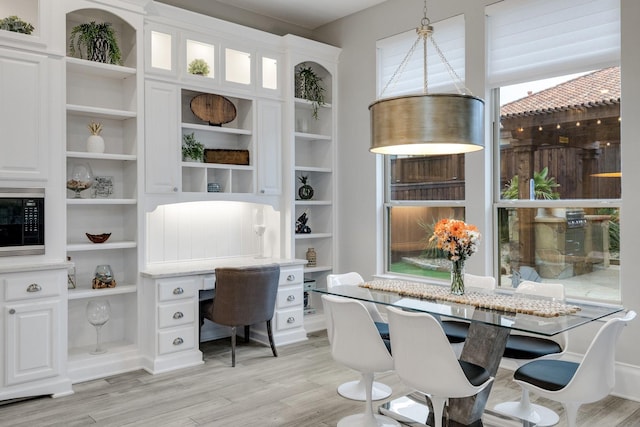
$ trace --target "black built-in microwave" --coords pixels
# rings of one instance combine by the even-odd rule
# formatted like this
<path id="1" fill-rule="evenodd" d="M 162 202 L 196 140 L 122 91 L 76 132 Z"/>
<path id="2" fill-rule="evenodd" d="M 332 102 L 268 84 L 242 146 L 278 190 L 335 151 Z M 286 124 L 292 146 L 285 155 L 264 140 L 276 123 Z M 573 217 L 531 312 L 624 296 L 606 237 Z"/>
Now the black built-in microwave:
<path id="1" fill-rule="evenodd" d="M 0 256 L 36 255 L 45 253 L 44 222 L 45 192 L 43 188 L 0 188 Z"/>

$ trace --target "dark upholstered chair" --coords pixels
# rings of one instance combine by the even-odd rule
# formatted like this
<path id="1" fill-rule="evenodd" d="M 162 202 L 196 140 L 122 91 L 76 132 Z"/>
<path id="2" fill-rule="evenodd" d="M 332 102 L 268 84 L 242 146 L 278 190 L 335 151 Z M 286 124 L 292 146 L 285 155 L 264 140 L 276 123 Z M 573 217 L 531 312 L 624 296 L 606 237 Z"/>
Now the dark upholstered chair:
<path id="1" fill-rule="evenodd" d="M 245 342 L 249 342 L 250 330 L 250 325 L 262 322 L 266 322 L 268 336 L 274 357 L 278 357 L 273 338 L 271 322 L 274 312 L 278 287 L 280 269 L 278 264 L 258 267 L 240 268 L 217 268 L 215 272 L 216 282 L 214 299 L 200 302 L 201 318 L 208 319 L 215 323 L 231 327 L 232 366 L 235 366 L 236 328 L 244 325 L 244 332 Z"/>

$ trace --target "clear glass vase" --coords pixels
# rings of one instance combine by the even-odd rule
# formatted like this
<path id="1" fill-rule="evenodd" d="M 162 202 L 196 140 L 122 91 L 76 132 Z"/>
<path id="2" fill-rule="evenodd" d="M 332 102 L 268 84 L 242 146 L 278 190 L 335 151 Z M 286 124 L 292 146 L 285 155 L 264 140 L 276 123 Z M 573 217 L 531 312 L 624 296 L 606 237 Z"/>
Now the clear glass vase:
<path id="1" fill-rule="evenodd" d="M 451 284 L 450 293 L 457 295 L 463 295 L 465 291 L 464 280 L 464 271 L 465 265 L 463 260 L 459 260 L 455 261 L 452 260 L 451 265 Z"/>

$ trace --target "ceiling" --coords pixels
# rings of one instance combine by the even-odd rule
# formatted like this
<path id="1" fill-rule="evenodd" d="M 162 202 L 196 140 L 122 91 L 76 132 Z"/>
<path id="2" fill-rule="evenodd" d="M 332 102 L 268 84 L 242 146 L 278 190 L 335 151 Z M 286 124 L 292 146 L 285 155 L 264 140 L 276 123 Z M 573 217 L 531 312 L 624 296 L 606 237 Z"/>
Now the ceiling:
<path id="1" fill-rule="evenodd" d="M 214 1 L 192 0 L 159 0 L 160 2 L 206 14 L 212 16 L 216 16 L 216 2 L 242 9 L 311 30 L 328 23 L 376 5 L 384 2 L 385 0 L 258 0 L 220 0 Z"/>

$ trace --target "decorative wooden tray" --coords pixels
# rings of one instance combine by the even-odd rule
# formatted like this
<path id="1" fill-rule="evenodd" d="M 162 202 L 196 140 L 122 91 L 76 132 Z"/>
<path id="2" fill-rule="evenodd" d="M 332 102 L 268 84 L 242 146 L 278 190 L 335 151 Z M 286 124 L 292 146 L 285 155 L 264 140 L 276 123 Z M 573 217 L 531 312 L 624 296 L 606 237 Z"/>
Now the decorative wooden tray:
<path id="1" fill-rule="evenodd" d="M 204 158 L 206 163 L 232 164 L 239 165 L 249 165 L 249 151 L 247 150 L 212 149 L 205 149 Z"/>
<path id="2" fill-rule="evenodd" d="M 192 98 L 190 105 L 191 110 L 195 116 L 209 123 L 209 125 L 218 126 L 233 121 L 236 117 L 237 113 L 235 105 L 228 99 L 222 96 L 214 94 L 201 94 Z"/>

